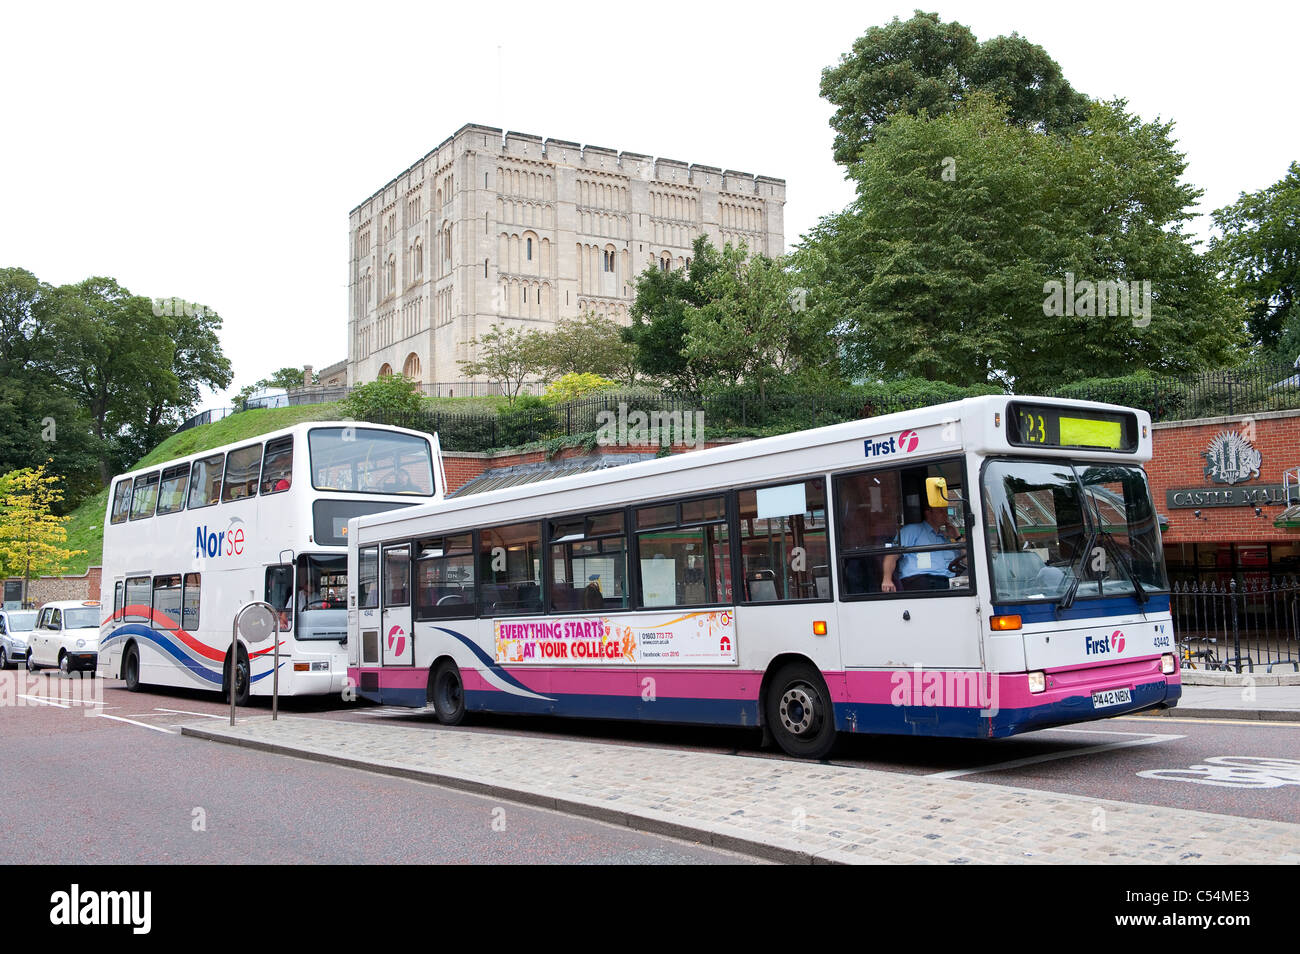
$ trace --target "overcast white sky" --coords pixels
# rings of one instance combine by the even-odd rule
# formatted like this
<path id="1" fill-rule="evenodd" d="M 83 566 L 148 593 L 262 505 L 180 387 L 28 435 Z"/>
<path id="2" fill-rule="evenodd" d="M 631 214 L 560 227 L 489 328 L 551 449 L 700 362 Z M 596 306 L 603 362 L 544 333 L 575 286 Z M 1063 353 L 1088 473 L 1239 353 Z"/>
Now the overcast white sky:
<path id="1" fill-rule="evenodd" d="M 831 156 L 830 106 L 818 97 L 819 77 L 868 27 L 911 15 L 916 3 L 615 3 L 499 2 L 456 5 L 393 2 L 282 4 L 265 2 L 212 4 L 74 3 L 7 4 L 0 14 L 3 131 L 0 135 L 0 267 L 19 266 L 56 285 L 109 274 L 137 294 L 202 301 L 223 315 L 223 347 L 235 366 L 233 391 L 285 365 L 327 365 L 346 356 L 348 211 L 466 122 L 782 177 L 787 181 L 786 246 L 853 196 Z M 1045 48 L 1077 89 L 1100 99 L 1121 94 L 1144 119 L 1171 118 L 1206 212 L 1279 180 L 1300 151 L 1294 80 L 1300 7 L 1293 3 L 1188 4 L 995 2 L 920 3 L 970 27 L 980 40 L 1017 31 Z"/>

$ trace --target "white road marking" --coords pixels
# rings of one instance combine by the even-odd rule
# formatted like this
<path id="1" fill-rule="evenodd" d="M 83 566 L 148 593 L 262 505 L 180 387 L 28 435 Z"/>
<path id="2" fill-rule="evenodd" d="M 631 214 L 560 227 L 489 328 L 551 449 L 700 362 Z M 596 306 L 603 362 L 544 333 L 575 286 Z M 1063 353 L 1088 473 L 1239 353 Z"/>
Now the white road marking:
<path id="1" fill-rule="evenodd" d="M 1133 717 L 1115 717 L 1135 721 L 1157 720 L 1161 723 L 1188 724 L 1202 724 L 1248 726 L 1266 726 L 1296 728 L 1300 728 L 1300 721 L 1278 721 L 1260 720 L 1252 718 L 1230 718 L 1216 719 L 1193 717 L 1147 716 L 1135 716 Z"/>
<path id="2" fill-rule="evenodd" d="M 32 695 L 22 694 L 18 694 L 17 698 L 27 699 L 45 705 L 53 706 L 66 709 L 71 708 L 69 705 L 53 701 L 43 697 Z"/>
<path id="3" fill-rule="evenodd" d="M 93 716 L 109 719 L 126 723 L 167 734 L 178 734 L 170 729 L 136 721 L 132 719 L 118 716 L 107 715 L 102 713 L 92 713 Z"/>
<path id="4" fill-rule="evenodd" d="M 1129 747 L 1159 743 L 1184 738 L 1182 735 L 1159 735 L 1126 741 L 1088 747 L 1080 749 L 1045 754 L 982 767 L 933 773 L 926 776 L 930 778 L 949 779 L 969 775 L 1000 771 L 1048 761 L 1079 756 Z"/>
<path id="5" fill-rule="evenodd" d="M 187 710 L 179 710 L 157 707 L 155 711 L 164 713 L 177 714 L 184 714 L 204 717 L 212 719 L 223 720 L 228 720 L 229 717 L 224 715 L 216 715 L 208 713 L 195 712 Z"/>
<path id="6" fill-rule="evenodd" d="M 1079 728 L 1054 728 L 1041 731 L 1050 732 L 1065 732 L 1089 734 L 1102 734 L 1123 736 L 1146 737 L 1153 735 L 1155 733 L 1147 732 L 1127 732 L 1111 730 L 1106 730 Z"/>

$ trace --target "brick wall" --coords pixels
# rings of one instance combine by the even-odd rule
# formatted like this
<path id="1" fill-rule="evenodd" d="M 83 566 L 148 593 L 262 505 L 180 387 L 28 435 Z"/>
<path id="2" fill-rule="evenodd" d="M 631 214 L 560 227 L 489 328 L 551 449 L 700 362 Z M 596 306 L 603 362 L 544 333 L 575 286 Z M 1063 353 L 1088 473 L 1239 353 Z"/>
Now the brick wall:
<path id="1" fill-rule="evenodd" d="M 565 448 L 549 459 L 545 450 L 530 451 L 525 453 L 511 452 L 492 454 L 443 451 L 443 457 L 449 491 L 453 492 L 487 471 L 526 464 L 608 454 L 657 454 L 661 448 L 657 444 L 637 445 L 597 446 L 593 452 L 581 446 Z M 707 441 L 699 448 L 677 446 L 673 448 L 673 454 L 737 443 L 734 439 L 718 441 Z"/>
<path id="2" fill-rule="evenodd" d="M 78 576 L 43 576 L 32 579 L 29 584 L 28 593 L 28 602 L 35 606 L 58 600 L 75 600 L 100 599 L 100 592 L 102 568 L 94 565 L 85 574 Z"/>
<path id="3" fill-rule="evenodd" d="M 1153 429 L 1153 458 L 1146 466 L 1157 509 L 1168 517 L 1169 527 L 1162 537 L 1166 543 L 1217 542 L 1292 542 L 1300 538 L 1300 532 L 1273 528 L 1273 522 L 1282 509 L 1281 505 L 1261 505 L 1262 515 L 1256 517 L 1253 506 L 1201 507 L 1202 518 L 1195 518 L 1193 509 L 1171 508 L 1166 501 L 1166 490 L 1199 487 L 1225 488 L 1229 485 L 1214 484 L 1204 473 L 1206 461 L 1203 455 L 1215 435 L 1224 430 L 1235 431 L 1250 437 L 1249 429 L 1253 428 L 1252 444 L 1263 455 L 1259 478 L 1233 487 L 1248 487 L 1282 483 L 1282 471 L 1300 465 L 1300 412 L 1295 411 L 1158 424 Z"/>

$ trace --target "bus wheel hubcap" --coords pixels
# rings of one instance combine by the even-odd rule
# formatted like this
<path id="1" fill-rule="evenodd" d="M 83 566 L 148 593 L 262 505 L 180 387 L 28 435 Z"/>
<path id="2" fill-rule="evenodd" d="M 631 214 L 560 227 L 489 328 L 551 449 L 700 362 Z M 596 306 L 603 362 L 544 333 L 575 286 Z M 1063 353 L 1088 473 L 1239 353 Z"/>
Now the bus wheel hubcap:
<path id="1" fill-rule="evenodd" d="M 796 735 L 806 734 L 813 726 L 816 716 L 816 700 L 807 687 L 797 686 L 787 690 L 781 700 L 779 712 L 781 721 L 786 730 Z"/>

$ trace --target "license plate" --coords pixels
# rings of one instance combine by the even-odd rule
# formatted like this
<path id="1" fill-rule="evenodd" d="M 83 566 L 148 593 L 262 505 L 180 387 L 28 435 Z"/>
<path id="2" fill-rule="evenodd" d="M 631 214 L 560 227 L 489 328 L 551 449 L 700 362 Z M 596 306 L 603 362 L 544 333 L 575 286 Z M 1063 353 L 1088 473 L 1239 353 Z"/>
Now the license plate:
<path id="1" fill-rule="evenodd" d="M 1093 692 L 1092 697 L 1094 709 L 1098 709 L 1131 703 L 1131 691 L 1127 689 L 1116 689 L 1099 692 Z"/>

